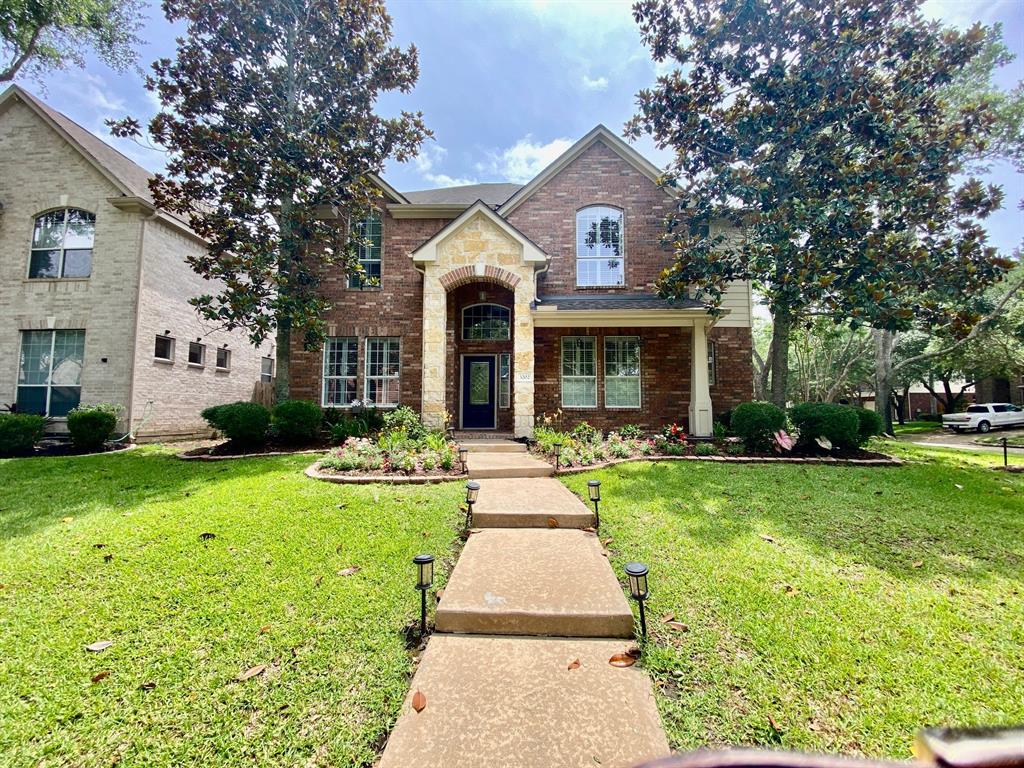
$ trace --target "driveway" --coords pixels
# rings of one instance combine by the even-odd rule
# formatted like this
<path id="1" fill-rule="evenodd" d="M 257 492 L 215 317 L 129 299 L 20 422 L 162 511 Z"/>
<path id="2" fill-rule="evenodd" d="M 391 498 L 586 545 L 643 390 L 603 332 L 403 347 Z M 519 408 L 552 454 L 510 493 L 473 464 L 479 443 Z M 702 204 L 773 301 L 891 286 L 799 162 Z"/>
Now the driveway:
<path id="1" fill-rule="evenodd" d="M 1002 452 L 1002 446 L 979 445 L 974 442 L 980 435 L 975 432 L 956 433 L 949 430 L 943 430 L 938 432 L 903 436 L 897 439 L 928 447 L 938 447 L 977 451 Z M 994 430 L 988 433 L 988 437 L 1024 437 L 1024 429 L 1012 429 Z M 1024 453 L 1024 449 L 1010 446 L 1010 453 Z"/>

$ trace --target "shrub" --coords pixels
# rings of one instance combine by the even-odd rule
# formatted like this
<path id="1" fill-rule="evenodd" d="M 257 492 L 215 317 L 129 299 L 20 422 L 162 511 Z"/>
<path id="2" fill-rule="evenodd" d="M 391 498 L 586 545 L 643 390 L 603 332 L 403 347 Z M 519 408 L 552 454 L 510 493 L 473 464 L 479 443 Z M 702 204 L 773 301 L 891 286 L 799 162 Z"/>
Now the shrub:
<path id="1" fill-rule="evenodd" d="M 81 406 L 70 411 L 67 416 L 67 424 L 72 443 L 77 449 L 85 451 L 98 451 L 114 432 L 121 410 L 120 406 L 108 404 L 98 404 L 89 406 Z"/>
<path id="2" fill-rule="evenodd" d="M 42 438 L 46 423 L 45 417 L 33 414 L 21 413 L 0 413 L 0 456 L 11 456 L 28 453 L 32 450 L 35 444 Z"/>
<path id="3" fill-rule="evenodd" d="M 280 402 L 274 407 L 272 415 L 272 423 L 277 436 L 285 442 L 303 442 L 315 439 L 318 436 L 323 418 L 323 412 L 317 404 L 304 400 L 293 399 Z"/>
<path id="4" fill-rule="evenodd" d="M 859 431 L 860 423 L 857 415 L 852 407 L 833 403 L 802 403 L 794 406 L 790 411 L 790 417 L 799 433 L 798 445 L 813 446 L 817 438 L 827 438 L 835 448 L 856 448 L 859 444 Z"/>
<path id="5" fill-rule="evenodd" d="M 584 420 L 574 427 L 570 434 L 576 440 L 585 444 L 592 444 L 601 442 L 601 432 Z"/>
<path id="6" fill-rule="evenodd" d="M 782 409 L 770 403 L 755 401 L 741 404 L 734 409 L 731 416 L 731 428 L 734 434 L 742 439 L 748 451 L 762 451 L 771 449 L 773 434 L 786 426 L 786 414 Z"/>
<path id="7" fill-rule="evenodd" d="M 731 421 L 734 409 L 728 409 L 718 414 L 717 421 L 723 425 L 727 431 L 731 428 Z"/>
<path id="8" fill-rule="evenodd" d="M 863 445 L 872 437 L 883 434 L 885 426 L 882 417 L 875 411 L 859 407 L 852 408 L 859 418 L 858 444 Z"/>
<path id="9" fill-rule="evenodd" d="M 202 418 L 215 429 L 232 441 L 242 445 L 257 445 L 265 442 L 271 416 L 269 410 L 261 404 L 245 401 L 236 402 L 207 408 L 201 412 Z"/>
<path id="10" fill-rule="evenodd" d="M 426 430 L 418 413 L 408 406 L 400 406 L 384 415 L 382 429 L 387 432 L 400 433 L 415 441 L 421 440 L 426 434 Z"/>
<path id="11" fill-rule="evenodd" d="M 728 433 L 727 426 L 720 421 L 715 421 L 713 425 L 713 438 L 717 441 L 721 441 L 725 439 Z"/>
<path id="12" fill-rule="evenodd" d="M 715 445 L 711 443 L 702 442 L 695 445 L 694 450 L 695 455 L 700 456 L 708 456 L 717 455 L 718 451 Z"/>
<path id="13" fill-rule="evenodd" d="M 637 425 L 633 424 L 626 424 L 617 431 L 624 439 L 637 439 L 641 437 L 643 433 L 641 428 Z"/>
<path id="14" fill-rule="evenodd" d="M 632 455 L 632 450 L 630 444 L 622 441 L 612 442 L 609 445 L 609 454 L 614 458 L 627 458 Z"/>
<path id="15" fill-rule="evenodd" d="M 346 415 L 339 419 L 330 427 L 332 443 L 338 444 L 344 443 L 349 437 L 365 437 L 368 432 L 367 423 L 361 418 Z"/>
<path id="16" fill-rule="evenodd" d="M 556 444 L 567 446 L 574 442 L 571 436 L 567 434 L 545 426 L 537 426 L 534 430 L 534 439 L 538 448 L 544 453 L 553 453 Z"/>
<path id="17" fill-rule="evenodd" d="M 745 446 L 741 443 L 729 443 L 726 447 L 726 453 L 731 456 L 738 456 L 743 455 L 745 451 Z"/>

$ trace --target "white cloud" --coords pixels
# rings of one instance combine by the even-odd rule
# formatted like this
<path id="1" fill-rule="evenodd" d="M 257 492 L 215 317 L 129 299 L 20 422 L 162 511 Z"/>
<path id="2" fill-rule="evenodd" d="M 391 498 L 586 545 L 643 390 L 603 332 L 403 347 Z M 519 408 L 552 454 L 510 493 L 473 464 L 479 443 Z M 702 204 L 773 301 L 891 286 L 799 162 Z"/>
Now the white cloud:
<path id="1" fill-rule="evenodd" d="M 426 184 L 433 187 L 443 187 L 462 186 L 477 183 L 475 178 L 458 177 L 443 173 L 435 172 L 435 168 L 444 162 L 447 155 L 447 150 L 434 142 L 423 146 L 419 154 L 414 158 L 413 162 L 417 171 Z"/>
<path id="2" fill-rule="evenodd" d="M 527 183 L 575 143 L 568 138 L 557 138 L 545 144 L 535 143 L 529 134 L 510 147 L 500 151 L 490 153 L 491 157 L 489 164 L 476 166 L 480 172 L 488 171 L 500 178 L 513 182 Z"/>
<path id="3" fill-rule="evenodd" d="M 603 91 L 607 89 L 609 82 L 607 78 L 602 76 L 595 78 L 591 78 L 584 74 L 581 82 L 584 89 L 596 91 Z"/>

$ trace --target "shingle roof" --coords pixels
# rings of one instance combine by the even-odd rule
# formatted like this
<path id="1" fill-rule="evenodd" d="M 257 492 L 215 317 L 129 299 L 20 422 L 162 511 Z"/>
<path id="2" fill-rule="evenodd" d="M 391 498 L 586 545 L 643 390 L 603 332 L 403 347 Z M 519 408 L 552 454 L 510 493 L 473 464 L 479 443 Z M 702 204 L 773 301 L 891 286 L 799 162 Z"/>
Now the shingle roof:
<path id="1" fill-rule="evenodd" d="M 653 294 L 627 294 L 623 295 L 573 296 L 545 296 L 538 299 L 538 306 L 556 306 L 558 311 L 633 310 L 671 310 L 704 309 L 705 305 L 693 299 L 665 299 Z"/>
<path id="2" fill-rule="evenodd" d="M 487 183 L 405 192 L 404 196 L 413 204 L 459 204 L 470 205 L 481 199 L 490 206 L 497 206 L 503 203 L 518 191 L 522 185 L 511 183 L 497 182 L 499 183 Z"/>

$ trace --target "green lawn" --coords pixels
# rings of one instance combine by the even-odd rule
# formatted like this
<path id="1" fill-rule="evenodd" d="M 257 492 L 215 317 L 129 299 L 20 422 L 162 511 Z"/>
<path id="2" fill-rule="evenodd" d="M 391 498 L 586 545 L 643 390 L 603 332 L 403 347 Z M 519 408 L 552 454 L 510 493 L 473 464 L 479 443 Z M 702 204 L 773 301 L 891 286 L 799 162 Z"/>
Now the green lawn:
<path id="1" fill-rule="evenodd" d="M 613 564 L 621 577 L 623 563 L 635 558 L 650 564 L 652 641 L 643 658 L 656 683 L 660 710 L 674 748 L 742 744 L 908 758 L 913 735 L 921 726 L 1024 722 L 1024 477 L 991 470 L 998 457 L 887 444 L 883 448 L 914 461 L 900 468 L 740 465 L 697 463 L 628 464 L 569 478 L 566 483 L 579 494 L 593 477 L 602 480 L 602 536 L 612 536 Z M 660 624 L 660 616 L 670 612 L 689 627 L 684 633 Z"/>
<path id="2" fill-rule="evenodd" d="M 366 765 L 372 762 L 401 705 L 412 664 L 402 627 L 419 615 L 411 556 L 429 550 L 452 564 L 461 485 L 400 488 L 339 486 L 311 481 L 300 473 L 311 457 L 269 458 L 217 463 L 179 462 L 160 449 L 145 448 L 116 456 L 0 461 L 0 763 L 6 767 L 46 765 L 109 766 L 245 765 Z M 85 651 L 86 644 L 111 639 L 114 645 L 99 654 Z M 239 683 L 238 675 L 256 665 L 268 665 L 264 673 Z M 362 569 L 353 575 L 341 575 L 350 565 Z"/>
<path id="3" fill-rule="evenodd" d="M 907 435 L 915 435 L 939 432 L 943 429 L 941 423 L 925 421 L 912 421 L 901 425 L 894 423 L 893 428 L 896 436 Z"/>
<path id="4" fill-rule="evenodd" d="M 1024 435 L 1017 433 L 1007 435 L 996 432 L 985 435 L 981 435 L 976 438 L 977 443 L 985 445 L 1001 447 L 1005 436 L 1008 446 L 1020 448 L 1024 448 Z"/>

